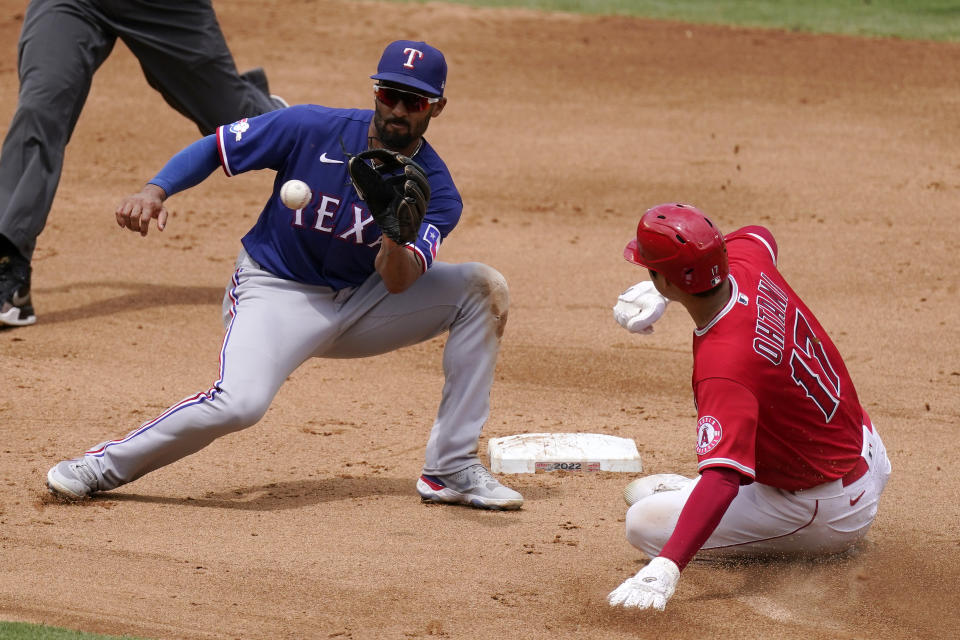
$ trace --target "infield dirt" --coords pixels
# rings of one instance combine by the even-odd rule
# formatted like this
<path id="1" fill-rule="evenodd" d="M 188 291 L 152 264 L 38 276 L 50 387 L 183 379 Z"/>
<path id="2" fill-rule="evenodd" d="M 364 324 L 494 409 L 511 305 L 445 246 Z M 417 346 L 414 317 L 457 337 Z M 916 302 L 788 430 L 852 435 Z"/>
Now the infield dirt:
<path id="1" fill-rule="evenodd" d="M 265 66 L 274 91 L 290 101 L 348 107 L 372 105 L 369 77 L 386 42 L 398 38 L 425 39 L 446 52 L 449 61 L 448 106 L 427 132 L 465 196 L 463 221 L 440 249 L 443 261 L 483 261 L 501 270 L 511 285 L 511 307 L 480 454 L 489 438 L 532 431 L 593 432 L 635 438 L 647 472 L 695 473 L 689 317 L 672 305 L 652 336 L 627 335 L 611 318 L 617 294 L 646 275 L 620 256 L 644 208 L 673 199 L 697 204 L 726 231 L 751 223 L 769 226 L 780 244 L 780 268 L 831 332 L 888 449 L 895 470 L 866 544 L 849 558 L 827 563 L 689 567 L 665 613 L 613 611 L 605 595 L 646 562 L 624 539 L 621 489 L 633 475 L 557 473 L 504 477 L 527 498 L 522 511 L 504 514 L 420 503 L 414 485 L 442 384 L 441 339 L 369 360 L 308 362 L 291 377 L 260 425 L 217 441 L 202 452 L 81 505 L 60 505 L 47 499 L 43 475 L 53 463 L 132 429 L 215 380 L 221 335 L 220 302 L 240 243 L 270 189 L 272 174 L 218 175 L 171 199 L 168 230 L 142 238 L 117 228 L 112 209 L 199 134 L 148 87 L 133 56 L 120 44 L 99 73 L 67 154 L 62 184 L 34 260 L 34 298 L 39 324 L 0 334 L 0 618 L 164 639 L 438 638 L 803 638 L 948 638 L 960 627 L 960 477 L 956 471 L 960 381 L 957 206 L 960 193 L 960 45 L 824 36 L 603 17 L 364 2 L 221 0 L 215 4 L 239 67 Z M 16 105 L 16 43 L 25 1 L 0 1 L 0 127 L 7 127 Z"/>

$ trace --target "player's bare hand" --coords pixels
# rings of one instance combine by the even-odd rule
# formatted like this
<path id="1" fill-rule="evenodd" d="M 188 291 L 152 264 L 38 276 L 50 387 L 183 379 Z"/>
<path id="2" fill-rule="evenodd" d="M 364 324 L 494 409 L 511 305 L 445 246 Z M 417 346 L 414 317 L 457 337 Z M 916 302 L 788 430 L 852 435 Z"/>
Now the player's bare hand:
<path id="1" fill-rule="evenodd" d="M 662 611 L 675 590 L 680 574 L 678 567 L 674 562 L 666 558 L 656 557 L 634 576 L 628 579 L 608 595 L 608 601 L 611 606 L 631 607 L 641 609 L 653 608 Z"/>
<path id="2" fill-rule="evenodd" d="M 119 226 L 141 234 L 141 236 L 147 236 L 151 219 L 156 219 L 158 230 L 163 231 L 166 225 L 168 213 L 163 204 L 167 194 L 158 186 L 148 183 L 140 192 L 126 197 L 121 201 L 116 210 L 116 219 Z"/>

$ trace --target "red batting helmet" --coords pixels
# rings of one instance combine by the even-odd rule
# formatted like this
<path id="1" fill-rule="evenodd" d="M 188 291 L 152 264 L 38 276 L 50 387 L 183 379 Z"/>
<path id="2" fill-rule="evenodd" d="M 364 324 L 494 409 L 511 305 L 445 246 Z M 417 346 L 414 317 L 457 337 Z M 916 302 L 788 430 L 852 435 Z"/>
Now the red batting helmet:
<path id="1" fill-rule="evenodd" d="M 624 250 L 624 257 L 631 262 L 661 273 L 673 284 L 687 293 L 697 293 L 709 290 L 722 282 L 729 273 L 727 253 L 723 236 L 715 225 L 701 212 L 693 206 L 679 203 L 657 205 L 645 212 L 639 221 L 635 239 L 631 240 Z"/>

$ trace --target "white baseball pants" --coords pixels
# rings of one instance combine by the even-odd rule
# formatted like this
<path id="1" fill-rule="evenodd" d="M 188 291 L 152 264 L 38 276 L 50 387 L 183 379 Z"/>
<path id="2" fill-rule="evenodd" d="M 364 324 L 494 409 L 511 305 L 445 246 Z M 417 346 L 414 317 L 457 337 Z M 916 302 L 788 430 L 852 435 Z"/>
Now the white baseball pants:
<path id="1" fill-rule="evenodd" d="M 755 482 L 742 487 L 712 534 L 694 558 L 700 560 L 765 556 L 812 556 L 838 553 L 848 550 L 865 536 L 876 516 L 879 499 L 891 473 L 891 465 L 884 446 L 875 428 L 871 431 L 864 426 L 864 445 L 862 454 L 869 466 L 863 476 L 846 486 L 838 479 L 806 490 L 791 492 Z M 661 491 L 640 499 L 629 508 L 626 517 L 626 535 L 629 542 L 650 557 L 657 556 L 673 532 L 684 504 L 700 477 L 677 490 Z"/>

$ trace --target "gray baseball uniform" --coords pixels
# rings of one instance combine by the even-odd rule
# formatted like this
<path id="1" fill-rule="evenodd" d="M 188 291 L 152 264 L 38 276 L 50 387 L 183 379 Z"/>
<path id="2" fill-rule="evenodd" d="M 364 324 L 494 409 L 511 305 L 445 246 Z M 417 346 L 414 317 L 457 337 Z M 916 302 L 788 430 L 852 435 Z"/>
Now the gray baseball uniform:
<path id="1" fill-rule="evenodd" d="M 264 270 L 243 251 L 224 299 L 225 334 L 220 359 L 220 378 L 210 390 L 186 398 L 120 440 L 106 441 L 86 452 L 85 459 L 100 477 L 100 490 L 111 489 L 197 451 L 221 436 L 255 424 L 264 414 L 285 379 L 309 357 L 354 358 L 380 354 L 429 339 L 449 330 L 442 362 L 446 377 L 439 409 L 426 449 L 424 473 L 444 475 L 477 463 L 477 442 L 489 411 L 489 394 L 508 302 L 506 282 L 496 270 L 479 263 L 454 264 L 436 263 L 403 294 L 389 295 L 377 274 L 355 289 L 336 290 L 284 280 Z"/>
<path id="2" fill-rule="evenodd" d="M 422 135 L 430 118 L 444 108 L 441 99 L 378 85 L 375 110 L 337 109 L 314 105 L 298 105 L 225 125 L 178 153 L 141 193 L 127 199 L 117 213 L 120 224 L 144 233 L 142 202 L 151 202 L 156 209 L 144 219 L 161 218 L 159 193 L 172 194 L 199 183 L 219 166 L 229 177 L 250 170 L 275 170 L 274 188 L 252 229 L 242 238 L 243 250 L 224 300 L 225 334 L 221 350 L 219 379 L 207 391 L 188 397 L 119 440 L 103 442 L 76 460 L 63 461 L 48 471 L 48 486 L 59 495 L 78 498 L 119 486 L 203 448 L 217 438 L 259 422 L 285 379 L 310 357 L 357 358 L 381 354 L 448 333 L 443 355 L 444 387 L 416 489 L 423 499 L 493 509 L 520 509 L 523 496 L 495 480 L 477 458 L 478 439 L 489 412 L 489 395 L 509 302 L 506 280 L 494 268 L 478 263 L 452 264 L 435 261 L 442 241 L 458 223 L 464 205 L 444 162 Z M 418 182 L 430 185 L 419 193 L 426 211 L 410 242 L 386 240 L 370 208 L 353 185 L 349 161 L 377 140 L 416 129 L 399 147 L 413 157 Z M 443 88 L 446 67 L 441 53 L 423 42 L 395 41 L 386 47 L 377 73 L 432 87 L 436 96 Z M 279 194 L 291 179 L 306 182 L 312 197 L 296 210 L 284 205 Z M 389 164 L 377 169 L 390 174 Z M 384 176 L 392 186 L 396 177 Z"/>

